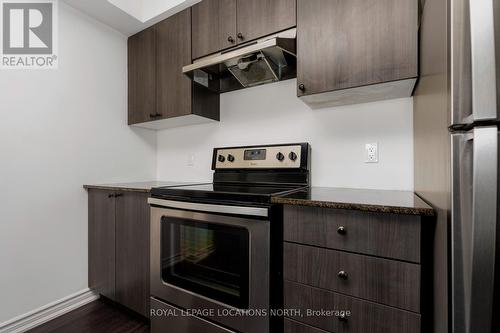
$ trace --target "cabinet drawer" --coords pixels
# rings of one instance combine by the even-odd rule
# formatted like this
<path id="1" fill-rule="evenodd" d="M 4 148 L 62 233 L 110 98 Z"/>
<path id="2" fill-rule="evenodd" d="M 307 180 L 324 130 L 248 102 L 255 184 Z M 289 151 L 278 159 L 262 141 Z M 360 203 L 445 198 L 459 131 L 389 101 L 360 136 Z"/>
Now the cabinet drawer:
<path id="1" fill-rule="evenodd" d="M 348 210 L 332 209 L 313 207 L 291 206 L 284 206 L 284 240 L 287 241 L 318 246 L 322 247 L 403 260 L 420 263 L 420 256 L 421 225 L 419 216 L 382 213 L 371 213 Z"/>
<path id="2" fill-rule="evenodd" d="M 293 281 L 350 295 L 420 313 L 420 265 L 348 253 L 344 252 L 288 243 L 284 243 L 284 278 Z"/>
<path id="3" fill-rule="evenodd" d="M 300 323 L 294 320 L 288 319 L 286 318 L 284 321 L 284 333 L 327 333 L 329 332 L 323 330 L 311 327 L 311 326 Z"/>
<path id="4" fill-rule="evenodd" d="M 285 308 L 299 309 L 302 315 L 291 318 L 312 326 L 332 332 L 367 333 L 420 333 L 420 315 L 418 314 L 381 305 L 332 292 L 287 281 L 285 281 L 284 288 L 284 302 Z M 321 310 L 330 311 L 350 311 L 350 315 L 341 320 L 338 316 L 319 313 Z"/>
<path id="5" fill-rule="evenodd" d="M 183 315 L 180 309 L 159 301 L 151 297 L 151 333 L 161 333 L 172 332 L 193 333 L 203 332 L 220 333 L 234 333 L 234 332 L 214 324 L 206 320 L 193 316 Z"/>

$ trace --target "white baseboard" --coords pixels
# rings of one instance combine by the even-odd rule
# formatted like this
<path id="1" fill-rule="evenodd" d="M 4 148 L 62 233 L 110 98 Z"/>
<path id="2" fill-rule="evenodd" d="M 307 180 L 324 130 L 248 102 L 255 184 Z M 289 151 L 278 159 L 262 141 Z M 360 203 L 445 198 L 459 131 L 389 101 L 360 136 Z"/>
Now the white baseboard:
<path id="1" fill-rule="evenodd" d="M 83 290 L 51 303 L 5 322 L 0 324 L 0 333 L 21 333 L 31 329 L 42 324 L 91 302 L 98 299 L 99 295 L 87 288 Z"/>

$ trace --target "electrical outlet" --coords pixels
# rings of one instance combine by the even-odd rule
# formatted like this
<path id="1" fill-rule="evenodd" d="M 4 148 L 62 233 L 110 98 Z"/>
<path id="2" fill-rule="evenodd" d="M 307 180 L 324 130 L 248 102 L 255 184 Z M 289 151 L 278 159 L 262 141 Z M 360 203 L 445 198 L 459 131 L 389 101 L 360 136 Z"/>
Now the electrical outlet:
<path id="1" fill-rule="evenodd" d="M 365 145 L 365 163 L 378 163 L 379 159 L 378 150 L 378 144 L 376 143 L 370 143 Z"/>
<path id="2" fill-rule="evenodd" d="M 186 165 L 191 167 L 194 166 L 195 162 L 195 155 L 188 155 L 187 161 Z"/>

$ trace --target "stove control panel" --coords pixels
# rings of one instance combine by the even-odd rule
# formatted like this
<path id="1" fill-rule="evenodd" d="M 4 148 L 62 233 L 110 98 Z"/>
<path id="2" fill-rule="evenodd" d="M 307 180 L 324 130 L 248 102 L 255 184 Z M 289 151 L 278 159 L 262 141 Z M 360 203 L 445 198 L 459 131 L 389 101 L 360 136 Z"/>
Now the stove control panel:
<path id="1" fill-rule="evenodd" d="M 221 148 L 214 149 L 213 165 L 213 169 L 284 169 L 282 168 L 292 169 L 307 168 L 309 150 L 309 146 L 306 142 L 299 144 L 293 144 L 245 147 Z"/>

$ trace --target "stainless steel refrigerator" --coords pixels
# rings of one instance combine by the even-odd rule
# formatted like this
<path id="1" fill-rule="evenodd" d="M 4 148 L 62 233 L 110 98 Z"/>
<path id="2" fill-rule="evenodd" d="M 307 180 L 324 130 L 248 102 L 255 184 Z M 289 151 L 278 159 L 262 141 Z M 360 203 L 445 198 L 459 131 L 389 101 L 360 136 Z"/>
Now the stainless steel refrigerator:
<path id="1" fill-rule="evenodd" d="M 421 41 L 421 79 L 416 89 L 414 102 L 415 108 L 415 186 L 417 194 L 438 208 L 438 215 L 434 245 L 434 287 L 434 303 L 433 330 L 437 332 L 470 333 L 486 333 L 498 331 L 498 313 L 493 309 L 498 307 L 500 282 L 499 183 L 499 116 L 500 16 L 500 0 L 422 0 Z"/>

